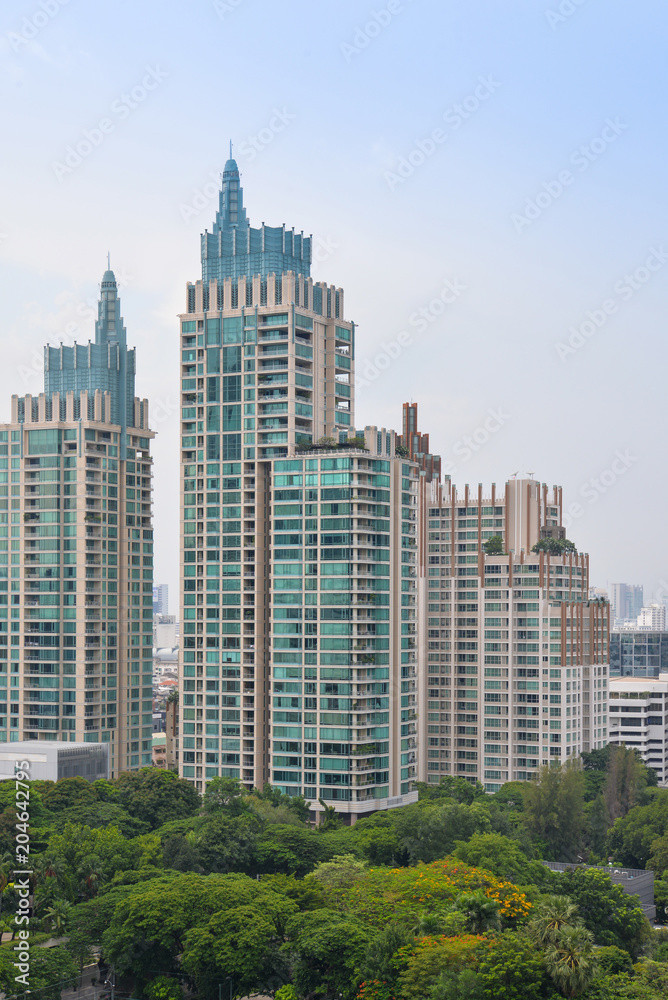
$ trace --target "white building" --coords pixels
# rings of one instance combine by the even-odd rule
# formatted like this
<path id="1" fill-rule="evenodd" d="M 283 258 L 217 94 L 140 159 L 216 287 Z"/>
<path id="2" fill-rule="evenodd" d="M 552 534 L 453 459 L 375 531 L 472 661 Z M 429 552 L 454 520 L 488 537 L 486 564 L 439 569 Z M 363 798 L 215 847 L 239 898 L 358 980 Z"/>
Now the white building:
<path id="1" fill-rule="evenodd" d="M 4 744 L 0 750 L 0 780 L 13 778 L 16 771 L 21 770 L 28 774 L 30 780 L 36 779 L 57 781 L 61 779 L 80 776 L 90 781 L 109 778 L 110 762 L 110 744 L 98 742 L 40 741 L 29 740 Z"/>
<path id="2" fill-rule="evenodd" d="M 668 786 L 668 673 L 661 673 L 658 678 L 623 677 L 611 678 L 609 684 L 609 742 L 636 748 L 640 753 L 645 763 L 657 772 L 660 786 Z"/>
<path id="3" fill-rule="evenodd" d="M 663 604 L 654 603 L 642 608 L 637 618 L 637 626 L 640 628 L 648 628 L 655 631 L 666 631 L 666 606 Z"/>

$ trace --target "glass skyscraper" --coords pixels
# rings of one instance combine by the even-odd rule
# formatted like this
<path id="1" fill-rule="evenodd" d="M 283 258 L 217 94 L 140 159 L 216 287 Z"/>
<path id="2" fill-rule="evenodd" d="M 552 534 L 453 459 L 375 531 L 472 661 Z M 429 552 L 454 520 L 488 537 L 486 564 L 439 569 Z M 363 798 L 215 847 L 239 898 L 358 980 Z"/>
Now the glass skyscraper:
<path id="1" fill-rule="evenodd" d="M 147 401 L 134 398 L 135 352 L 128 350 L 114 273 L 108 269 L 103 276 L 94 343 L 45 349 L 45 391 L 37 396 L 12 397 L 12 421 L 0 428 L 0 687 L 8 688 L 0 708 L 0 740 L 60 740 L 110 743 L 110 774 L 151 763 L 153 541 L 151 507 L 152 472 Z"/>
<path id="2" fill-rule="evenodd" d="M 236 161 L 227 160 L 213 232 L 202 235 L 202 280 L 187 286 L 187 311 L 181 316 L 182 482 L 182 634 L 179 749 L 180 772 L 201 790 L 215 776 L 238 777 L 248 788 L 269 782 L 286 792 L 329 803 L 350 817 L 415 799 L 416 601 L 418 463 L 396 454 L 395 432 L 375 427 L 354 431 L 355 325 L 345 318 L 343 290 L 310 278 L 311 239 L 281 227 L 252 229 L 247 221 Z"/>

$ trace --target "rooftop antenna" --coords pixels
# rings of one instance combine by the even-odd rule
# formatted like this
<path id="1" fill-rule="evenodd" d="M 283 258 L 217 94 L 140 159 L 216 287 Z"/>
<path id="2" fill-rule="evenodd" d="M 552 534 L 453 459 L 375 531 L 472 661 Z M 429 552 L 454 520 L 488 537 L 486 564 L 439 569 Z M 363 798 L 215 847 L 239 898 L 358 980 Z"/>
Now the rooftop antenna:
<path id="1" fill-rule="evenodd" d="M 232 142 L 230 138 L 229 147 L 229 158 L 232 159 Z"/>
<path id="2" fill-rule="evenodd" d="M 110 270 L 110 253 L 109 251 L 107 255 L 108 261 L 108 268 L 106 269 Z"/>

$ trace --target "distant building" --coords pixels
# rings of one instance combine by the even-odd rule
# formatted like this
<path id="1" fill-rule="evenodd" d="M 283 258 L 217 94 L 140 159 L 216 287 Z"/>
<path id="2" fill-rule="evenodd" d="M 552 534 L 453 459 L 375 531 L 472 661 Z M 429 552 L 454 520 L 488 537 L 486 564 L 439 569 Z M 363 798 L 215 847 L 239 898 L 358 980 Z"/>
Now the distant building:
<path id="1" fill-rule="evenodd" d="M 632 585 L 624 583 L 612 583 L 610 598 L 612 610 L 611 618 L 629 620 L 637 618 L 644 604 L 643 589 L 642 585 Z"/>
<path id="2" fill-rule="evenodd" d="M 637 627 L 628 629 L 612 631 L 610 635 L 610 676 L 650 677 L 657 678 L 661 672 L 668 672 L 668 630 L 641 630 Z"/>
<path id="3" fill-rule="evenodd" d="M 663 604 L 654 603 L 642 608 L 637 618 L 637 624 L 639 628 L 648 628 L 653 630 L 666 631 L 666 606 Z"/>
<path id="4" fill-rule="evenodd" d="M 153 766 L 165 769 L 167 767 L 166 760 L 166 736 L 164 732 L 153 734 Z"/>
<path id="5" fill-rule="evenodd" d="M 153 611 L 154 615 L 162 614 L 167 615 L 169 602 L 168 599 L 168 585 L 165 584 L 153 586 Z"/>
<path id="6" fill-rule="evenodd" d="M 174 648 L 178 645 L 178 628 L 176 620 L 176 616 L 165 614 L 155 614 L 153 621 L 153 645 L 155 649 Z"/>
<path id="7" fill-rule="evenodd" d="M 639 751 L 646 764 L 657 772 L 659 784 L 665 787 L 668 783 L 668 673 L 661 673 L 658 678 L 623 677 L 611 679 L 609 689 L 609 742 L 635 748 Z"/>
<path id="8" fill-rule="evenodd" d="M 56 781 L 63 778 L 82 777 L 90 781 L 109 778 L 110 763 L 109 758 L 110 744 L 106 743 L 51 741 L 38 741 L 31 740 L 4 744 L 0 750 L 0 780 L 14 777 L 16 763 L 26 761 L 30 766 L 28 770 L 30 779 L 49 780 Z"/>

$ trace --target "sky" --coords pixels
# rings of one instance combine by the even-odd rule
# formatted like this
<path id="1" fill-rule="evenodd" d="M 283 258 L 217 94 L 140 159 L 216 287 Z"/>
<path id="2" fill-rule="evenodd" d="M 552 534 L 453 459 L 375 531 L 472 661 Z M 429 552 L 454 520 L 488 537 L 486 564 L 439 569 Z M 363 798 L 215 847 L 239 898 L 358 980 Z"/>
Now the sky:
<path id="1" fill-rule="evenodd" d="M 345 317 L 358 323 L 356 423 L 400 428 L 402 402 L 418 401 L 420 423 L 457 486 L 502 483 L 515 473 L 563 486 L 569 538 L 590 555 L 591 582 L 600 587 L 618 581 L 644 584 L 646 601 L 668 596 L 668 554 L 663 520 L 668 487 L 665 390 L 668 227 L 665 175 L 668 8 L 659 0 L 395 0 L 139 0 L 5 0 L 0 7 L 0 344 L 0 420 L 9 420 L 11 395 L 42 389 L 42 345 L 93 338 L 95 305 L 108 251 L 119 282 L 129 345 L 137 348 L 137 394 L 150 400 L 155 431 L 155 580 L 170 584 L 174 607 L 178 584 L 179 312 L 185 310 L 185 283 L 200 278 L 199 235 L 213 224 L 219 176 L 233 141 L 251 225 L 282 225 L 314 235 L 314 277 L 345 289 Z"/>

